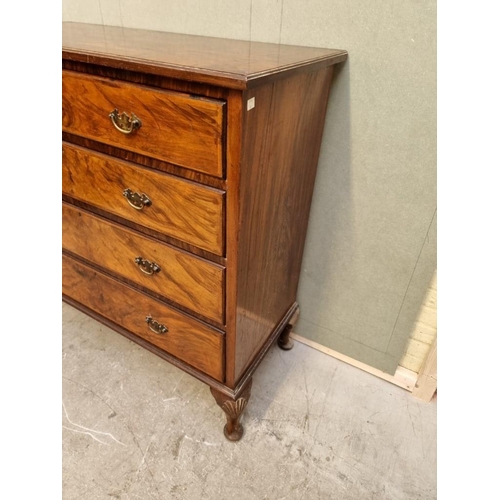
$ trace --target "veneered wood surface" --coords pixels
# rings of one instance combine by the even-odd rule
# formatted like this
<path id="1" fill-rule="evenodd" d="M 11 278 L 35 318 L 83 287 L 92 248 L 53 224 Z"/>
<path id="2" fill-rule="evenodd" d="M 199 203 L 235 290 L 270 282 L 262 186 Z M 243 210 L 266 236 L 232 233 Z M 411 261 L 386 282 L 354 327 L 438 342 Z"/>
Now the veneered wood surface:
<path id="1" fill-rule="evenodd" d="M 226 382 L 229 387 L 235 388 L 237 381 L 235 377 L 236 329 L 236 319 L 238 268 L 238 235 L 240 227 L 239 220 L 239 210 L 241 153 L 242 125 L 244 110 L 241 91 L 231 90 L 227 100 L 227 160 L 226 221 L 226 233 L 227 237 L 226 246 L 226 359 Z"/>
<path id="2" fill-rule="evenodd" d="M 231 88 L 244 89 L 254 85 L 266 82 L 273 78 L 288 76 L 291 72 L 298 71 L 306 67 L 317 68 L 346 60 L 347 52 L 342 50 L 274 44 L 169 33 L 127 28 L 77 23 L 63 23 L 63 58 L 93 64 L 98 64 L 118 68 L 213 84 Z"/>
<path id="3" fill-rule="evenodd" d="M 62 121 L 63 131 L 86 137 L 139 153 L 150 155 L 155 158 L 219 177 L 223 177 L 223 120 L 224 102 L 205 98 L 197 98 L 181 93 L 156 89 L 134 84 L 64 70 L 62 82 Z M 115 128 L 108 115 L 115 109 L 126 113 L 130 118 L 134 114 L 140 119 L 142 125 L 136 132 L 126 135 Z"/>
<path id="4" fill-rule="evenodd" d="M 244 100 L 254 97 L 258 106 L 244 114 L 239 219 L 237 305 L 235 376 L 236 380 L 260 350 L 275 327 L 295 301 L 311 201 L 329 91 L 333 73 L 333 66 L 314 72 L 302 73 L 244 93 Z"/>
<path id="5" fill-rule="evenodd" d="M 242 389 L 253 375 L 271 347 L 274 345 L 283 331 L 287 326 L 290 320 L 293 316 L 298 307 L 297 302 L 294 302 L 279 323 L 274 328 L 257 354 L 245 370 L 242 376 L 238 377 L 238 382 L 234 387 L 233 392 L 238 395 Z M 227 380 L 225 385 L 228 385 Z"/>
<path id="6" fill-rule="evenodd" d="M 230 89 L 215 86 L 193 80 L 182 80 L 162 75 L 141 72 L 114 67 L 95 64 L 90 64 L 87 62 L 65 59 L 63 58 L 62 65 L 62 69 L 92 75 L 135 83 L 167 90 L 172 90 L 184 93 L 190 95 L 203 96 L 217 100 L 225 101 L 228 93 Z"/>
<path id="7" fill-rule="evenodd" d="M 224 336 L 201 323 L 113 279 L 63 254 L 63 294 L 80 303 L 160 348 L 220 381 L 223 381 L 223 366 Z M 163 334 L 157 334 L 151 331 L 145 319 L 149 315 L 167 327 L 169 332 Z"/>
<path id="8" fill-rule="evenodd" d="M 63 202 L 65 202 L 93 213 L 123 226 L 139 232 L 157 240 L 193 254 L 202 258 L 208 260 L 225 267 L 227 259 L 223 257 L 207 251 L 178 239 L 172 237 L 166 234 L 141 225 L 120 216 L 114 214 L 90 204 L 82 201 L 63 193 L 62 198 Z"/>
<path id="9" fill-rule="evenodd" d="M 98 207 L 139 224 L 167 234 L 219 255 L 223 255 L 224 249 L 224 193 L 220 191 L 177 178 L 173 176 L 153 171 L 67 143 L 63 143 L 63 193 Z M 128 189 L 148 196 L 153 204 L 140 210 L 133 209 L 123 195 L 123 190 Z"/>
<path id="10" fill-rule="evenodd" d="M 144 118 L 134 109 L 127 109 L 138 88 L 156 95 L 181 95 L 191 102 L 217 103 L 221 111 L 216 141 L 220 139 L 221 162 L 204 170 L 198 168 L 179 141 L 178 157 L 159 155 L 145 149 L 128 148 L 127 143 L 112 143 L 92 126 L 87 133 L 65 127 L 64 138 L 81 146 L 64 144 L 63 199 L 81 208 L 72 208 L 73 216 L 84 208 L 105 219 L 86 214 L 89 223 L 86 239 L 108 239 L 118 255 L 124 252 L 123 246 L 139 244 L 143 238 L 156 249 L 163 244 L 143 235 L 177 246 L 169 251 L 182 253 L 181 248 L 219 263 L 225 270 L 225 304 L 226 336 L 174 308 L 168 308 L 223 338 L 219 368 L 199 371 L 186 365 L 180 359 L 192 364 L 191 356 L 172 358 L 153 344 L 136 336 L 135 330 L 115 316 L 121 305 L 112 303 L 104 313 L 93 303 L 87 311 L 153 351 L 232 397 L 242 392 L 255 370 L 297 309 L 296 291 L 333 64 L 343 61 L 347 55 L 345 51 L 276 45 L 70 23 L 63 27 L 63 69 L 80 83 L 74 86 L 77 95 L 82 81 L 99 86 L 88 94 L 104 93 L 108 104 L 108 91 L 128 98 L 119 111 L 134 112 L 144 122 Z M 166 308 L 175 299 L 180 308 L 188 307 L 177 299 L 147 287 L 146 283 L 119 283 L 130 279 L 109 261 L 102 268 L 101 249 L 74 241 L 72 263 L 107 281 L 120 289 L 119 296 L 126 289 L 136 294 L 138 303 L 152 301 Z M 121 194 L 126 187 L 149 196 L 154 203 L 140 212 L 133 210 Z M 66 299 L 85 309 L 85 298 L 66 295 Z M 247 100 L 256 97 L 255 107 L 247 111 Z M 85 254 L 87 266 L 73 254 Z M 79 106 L 82 119 L 87 115 L 86 106 Z M 117 280 L 106 274 L 107 269 L 121 279 Z M 215 328 L 214 317 L 205 316 Z M 75 77 L 75 72 L 93 76 Z M 191 303 L 192 314 L 200 314 Z M 139 98 L 150 110 L 149 101 Z"/>
<path id="11" fill-rule="evenodd" d="M 86 138 L 63 132 L 62 135 L 63 141 L 70 143 L 108 155 L 120 159 L 156 170 L 157 170 L 190 180 L 199 184 L 203 184 L 221 190 L 226 190 L 227 184 L 225 179 L 213 177 L 208 175 L 181 167 L 147 156 L 122 149 Z"/>
<path id="12" fill-rule="evenodd" d="M 62 204 L 62 238 L 63 248 L 91 262 L 103 267 L 200 314 L 224 324 L 224 269 L 214 264 L 178 250 L 173 247 L 153 240 L 127 228 L 110 222 L 68 204 Z M 149 275 L 142 272 L 135 262 L 135 257 L 141 257 L 157 264 L 160 268 L 159 272 Z"/>
<path id="13" fill-rule="evenodd" d="M 67 60 L 63 60 L 63 68 L 73 71 L 90 74 L 105 78 L 125 81 L 168 90 L 172 90 L 186 94 L 194 94 L 212 99 L 225 101 L 229 99 L 229 95 L 233 90 L 212 86 L 191 81 L 183 81 L 157 75 L 146 74 L 137 72 Z M 188 169 L 148 156 L 106 144 L 80 136 L 63 132 L 63 140 L 70 142 L 133 162 L 169 173 L 220 189 L 226 189 L 226 180 L 193 170 Z"/>

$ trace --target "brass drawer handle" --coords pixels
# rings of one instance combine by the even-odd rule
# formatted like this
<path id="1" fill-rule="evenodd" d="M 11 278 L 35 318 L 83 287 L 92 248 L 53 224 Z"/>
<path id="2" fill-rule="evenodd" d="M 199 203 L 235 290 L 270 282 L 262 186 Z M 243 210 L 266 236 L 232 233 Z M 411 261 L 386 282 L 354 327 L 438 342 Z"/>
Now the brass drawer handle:
<path id="1" fill-rule="evenodd" d="M 132 112 L 130 118 L 125 112 L 119 113 L 118 109 L 115 108 L 109 115 L 111 121 L 116 129 L 122 133 L 128 135 L 139 129 L 142 125 L 141 120 Z"/>
<path id="2" fill-rule="evenodd" d="M 146 206 L 151 206 L 152 202 L 146 194 L 141 194 L 136 192 L 132 192 L 132 190 L 128 188 L 123 191 L 123 194 L 126 198 L 128 202 L 134 209 L 138 210 L 142 210 Z"/>
<path id="3" fill-rule="evenodd" d="M 149 329 L 155 333 L 158 334 L 164 334 L 168 333 L 168 328 L 164 325 L 160 324 L 159 322 L 155 320 L 150 316 L 150 315 L 146 317 L 146 323 L 148 323 Z"/>
<path id="4" fill-rule="evenodd" d="M 152 275 L 161 271 L 161 268 L 155 263 L 143 258 L 139 256 L 134 259 L 134 261 L 142 272 L 148 275 Z"/>

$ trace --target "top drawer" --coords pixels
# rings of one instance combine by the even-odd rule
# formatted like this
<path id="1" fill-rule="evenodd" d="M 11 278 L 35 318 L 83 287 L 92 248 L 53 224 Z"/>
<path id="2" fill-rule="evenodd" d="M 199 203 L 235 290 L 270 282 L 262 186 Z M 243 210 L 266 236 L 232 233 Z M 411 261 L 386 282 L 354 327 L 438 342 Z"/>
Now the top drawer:
<path id="1" fill-rule="evenodd" d="M 63 131 L 85 137 L 194 170 L 218 177 L 223 177 L 223 126 L 224 102 L 206 98 L 197 98 L 181 93 L 154 89 L 134 84 L 67 71 L 63 71 Z M 130 121 L 126 118 L 137 118 L 140 123 L 139 128 Z M 117 109 L 113 117 L 109 116 Z M 126 120 L 121 122 L 122 115 Z"/>

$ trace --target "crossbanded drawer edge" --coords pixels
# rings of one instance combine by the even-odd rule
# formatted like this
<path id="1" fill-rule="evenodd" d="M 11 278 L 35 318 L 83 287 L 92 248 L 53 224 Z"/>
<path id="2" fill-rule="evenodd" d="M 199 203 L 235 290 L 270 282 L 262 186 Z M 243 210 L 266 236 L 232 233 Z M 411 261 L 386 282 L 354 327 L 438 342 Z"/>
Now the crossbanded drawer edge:
<path id="1" fill-rule="evenodd" d="M 156 158 L 176 165 L 220 178 L 224 177 L 225 155 L 225 101 L 210 98 L 194 96 L 180 92 L 150 87 L 139 84 L 71 71 L 62 70 L 63 79 L 62 108 L 63 112 L 62 127 L 63 131 Z M 138 127 L 126 132 L 121 131 L 120 120 L 122 116 L 140 123 Z M 111 113 L 118 113 L 111 120 Z"/>
<path id="2" fill-rule="evenodd" d="M 64 254 L 62 259 L 63 295 L 67 296 L 129 331 L 197 369 L 220 381 L 224 379 L 224 363 L 225 335 L 218 331 L 122 283 Z M 148 315 L 160 325 L 164 326 L 169 330 L 163 334 L 153 332 L 146 321 Z"/>

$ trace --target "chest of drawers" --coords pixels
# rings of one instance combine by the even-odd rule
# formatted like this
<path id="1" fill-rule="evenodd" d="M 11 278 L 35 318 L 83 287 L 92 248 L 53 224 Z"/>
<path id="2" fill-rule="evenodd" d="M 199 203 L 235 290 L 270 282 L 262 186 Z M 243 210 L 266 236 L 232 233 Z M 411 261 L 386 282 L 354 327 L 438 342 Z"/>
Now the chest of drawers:
<path id="1" fill-rule="evenodd" d="M 253 372 L 276 340 L 283 349 L 292 347 L 288 334 L 298 315 L 296 293 L 328 97 L 335 64 L 346 60 L 346 51 L 228 40 L 76 23 L 63 23 L 63 187 L 63 299 L 210 386 L 213 396 L 228 418 L 223 431 L 228 439 L 239 440 L 242 435 L 241 415 L 249 399 Z"/>

